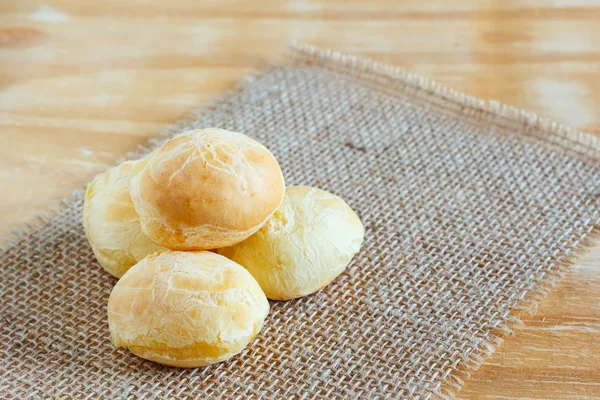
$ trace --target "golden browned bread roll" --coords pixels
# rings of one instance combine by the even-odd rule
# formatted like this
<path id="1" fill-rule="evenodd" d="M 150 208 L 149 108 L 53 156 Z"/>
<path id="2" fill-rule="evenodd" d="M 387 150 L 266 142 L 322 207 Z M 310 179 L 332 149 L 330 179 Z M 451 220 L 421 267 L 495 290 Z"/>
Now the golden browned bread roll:
<path id="1" fill-rule="evenodd" d="M 364 237 L 364 229 L 360 220 L 351 208 L 340 198 L 323 190 L 307 187 L 288 187 L 282 204 L 267 223 L 256 233 L 241 243 L 217 251 L 248 269 L 258 282 L 268 298 L 275 300 L 283 300 L 295 298 L 310 294 L 323 288 L 342 272 L 360 247 Z"/>
<path id="2" fill-rule="evenodd" d="M 183 252 L 167 250 L 150 255 L 131 268 L 118 282 L 111 293 L 108 306 L 108 318 L 112 342 L 119 347 L 127 347 L 138 356 L 167 365 L 186 368 L 203 366 L 226 360 L 242 350 L 258 333 L 269 310 L 268 301 L 256 281 L 243 267 L 215 253 L 203 251 Z"/>
<path id="3" fill-rule="evenodd" d="M 188 131 L 172 139 L 148 157 L 133 174 L 131 184 L 131 194 L 136 209 L 140 216 L 143 231 L 156 242 L 166 247 L 180 250 L 211 249 L 234 244 L 248 237 L 265 223 L 282 201 L 285 189 L 283 177 L 279 165 L 271 153 L 260 143 L 243 134 L 214 128 Z"/>
<path id="4" fill-rule="evenodd" d="M 85 233 L 96 257 L 101 266 L 115 277 L 119 278 L 132 266 L 147 255 L 162 248 L 149 239 L 142 231 L 138 216 L 131 200 L 129 183 L 131 172 L 137 162 L 128 161 L 99 175 L 88 185 L 84 200 L 83 221 Z"/>

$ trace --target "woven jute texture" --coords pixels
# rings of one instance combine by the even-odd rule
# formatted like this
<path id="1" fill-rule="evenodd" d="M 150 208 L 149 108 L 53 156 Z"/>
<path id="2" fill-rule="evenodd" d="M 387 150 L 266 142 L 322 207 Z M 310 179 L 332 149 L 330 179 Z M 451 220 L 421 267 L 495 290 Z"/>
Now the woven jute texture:
<path id="1" fill-rule="evenodd" d="M 367 231 L 364 245 L 345 272 L 323 291 L 299 300 L 273 303 L 264 328 L 247 349 L 227 362 L 205 368 L 187 370 L 165 367 L 137 358 L 125 349 L 115 349 L 110 341 L 105 307 L 115 280 L 99 267 L 85 238 L 81 222 L 81 191 L 55 214 L 8 246 L 0 255 L 0 399 L 73 398 L 200 398 L 302 398 L 427 399 L 452 397 L 467 372 L 478 365 L 510 327 L 515 309 L 531 306 L 550 283 L 589 242 L 600 219 L 600 152 L 596 139 L 507 106 L 483 102 L 404 71 L 328 51 L 300 46 L 280 63 L 247 80 L 239 88 L 171 128 L 144 151 L 184 129 L 216 126 L 249 134 L 268 146 L 280 162 L 288 184 L 317 186 L 345 198 L 362 219 Z"/>

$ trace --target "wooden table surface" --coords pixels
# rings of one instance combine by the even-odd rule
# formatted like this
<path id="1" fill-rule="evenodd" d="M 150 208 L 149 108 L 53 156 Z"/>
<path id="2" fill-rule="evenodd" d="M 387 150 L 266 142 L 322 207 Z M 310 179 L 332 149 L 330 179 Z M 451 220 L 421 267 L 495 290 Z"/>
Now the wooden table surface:
<path id="1" fill-rule="evenodd" d="M 466 92 L 523 107 L 600 135 L 600 1 L 502 0 L 408 0 L 404 1 L 362 0 L 267 0 L 243 1 L 152 0 L 56 1 L 4 0 L 0 1 L 0 219 L 0 237 L 9 237 L 9 230 L 19 226 L 89 180 L 93 176 L 199 104 L 231 87 L 239 78 L 251 72 L 265 57 L 273 57 L 294 39 L 401 65 Z M 540 305 L 536 314 L 525 318 L 524 324 L 466 383 L 458 397 L 466 399 L 583 399 L 600 398 L 600 247 L 574 268 Z"/>

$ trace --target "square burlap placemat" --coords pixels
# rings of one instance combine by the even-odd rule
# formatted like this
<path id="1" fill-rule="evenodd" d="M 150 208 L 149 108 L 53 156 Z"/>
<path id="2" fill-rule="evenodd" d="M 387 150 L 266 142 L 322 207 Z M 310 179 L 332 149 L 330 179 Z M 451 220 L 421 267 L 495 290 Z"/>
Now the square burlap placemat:
<path id="1" fill-rule="evenodd" d="M 540 294 L 590 238 L 600 220 L 600 147 L 594 138 L 512 108 L 472 98 L 396 68 L 302 45 L 291 52 L 285 61 L 244 82 L 238 89 L 164 132 L 166 137 L 188 128 L 215 126 L 250 134 L 268 146 L 280 162 L 288 184 L 314 185 L 342 196 L 357 211 L 367 228 L 365 245 L 342 276 L 320 293 L 292 302 L 274 302 L 263 330 L 247 349 L 229 361 L 211 367 L 188 370 L 168 368 L 138 358 L 110 344 L 105 307 L 115 280 L 98 267 L 81 227 L 82 191 L 36 228 L 26 232 L 0 254 L 2 277 L 0 284 L 0 397 L 17 399 L 60 398 L 386 398 L 423 399 L 451 397 L 461 384 L 461 378 L 498 344 L 502 333 L 510 328 L 512 311 L 535 304 Z M 165 139 L 154 141 L 146 151 Z"/>

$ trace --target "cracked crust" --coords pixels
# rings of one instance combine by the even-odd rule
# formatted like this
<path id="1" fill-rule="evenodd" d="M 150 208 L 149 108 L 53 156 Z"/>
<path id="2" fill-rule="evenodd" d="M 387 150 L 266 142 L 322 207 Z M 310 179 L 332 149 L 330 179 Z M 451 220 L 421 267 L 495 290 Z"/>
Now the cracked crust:
<path id="1" fill-rule="evenodd" d="M 85 196 L 83 214 L 83 223 L 86 236 L 100 265 L 113 276 L 120 278 L 129 268 L 149 254 L 153 253 L 162 248 L 143 234 L 138 215 L 131 200 L 129 184 L 131 172 L 138 161 L 128 161 L 99 175 L 88 185 Z"/>
<path id="2" fill-rule="evenodd" d="M 242 350 L 258 333 L 269 310 L 268 301 L 254 278 L 241 266 L 215 253 L 203 251 L 181 252 L 168 250 L 150 255 L 130 269 L 118 282 L 111 293 L 108 306 L 108 316 L 112 342 L 118 347 L 127 347 L 138 356 L 167 365 L 179 367 L 199 367 L 226 360 Z"/>
<path id="3" fill-rule="evenodd" d="M 341 198 L 317 188 L 295 186 L 287 188 L 283 203 L 268 222 L 256 233 L 244 241 L 233 246 L 219 249 L 218 252 L 245 267 L 257 280 L 268 298 L 275 300 L 286 300 L 304 296 L 322 289 L 342 273 L 352 258 L 359 250 L 364 238 L 364 228 L 359 218 L 354 212 Z"/>
<path id="4" fill-rule="evenodd" d="M 131 197 L 140 216 L 143 231 L 156 242 L 166 247 L 181 250 L 193 250 L 210 249 L 227 246 L 242 241 L 258 230 L 269 218 L 282 201 L 286 189 L 279 165 L 271 153 L 263 145 L 243 134 L 214 128 L 187 131 L 169 141 L 150 156 L 133 171 L 131 183 Z"/>

